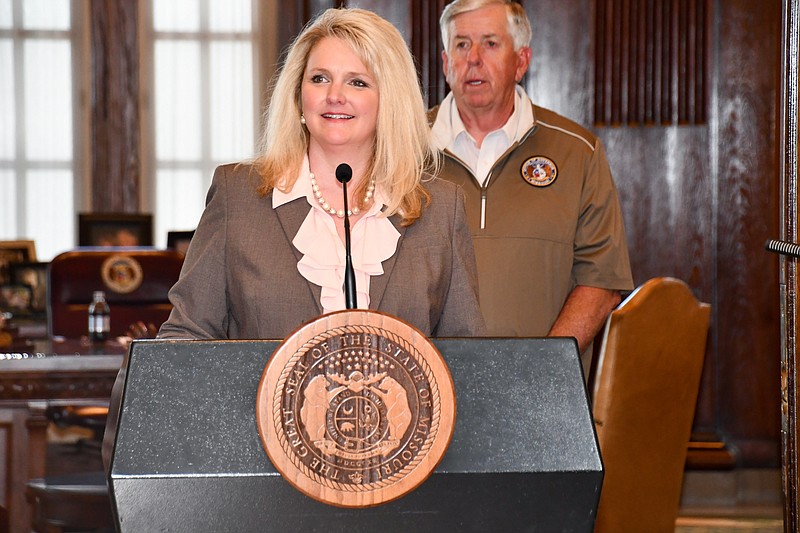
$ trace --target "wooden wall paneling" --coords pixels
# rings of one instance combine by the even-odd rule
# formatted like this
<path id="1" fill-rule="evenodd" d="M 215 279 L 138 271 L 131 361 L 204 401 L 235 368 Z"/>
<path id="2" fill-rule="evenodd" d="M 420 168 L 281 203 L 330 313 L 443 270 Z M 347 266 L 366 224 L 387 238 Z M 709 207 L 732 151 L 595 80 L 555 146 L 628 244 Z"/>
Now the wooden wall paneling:
<path id="1" fill-rule="evenodd" d="M 714 191 L 710 165 L 706 150 L 709 139 L 708 128 L 700 126 L 688 128 L 673 127 L 667 128 L 610 128 L 600 130 L 613 168 L 617 168 L 616 179 L 623 208 L 628 241 L 633 257 L 635 282 L 639 284 L 652 277 L 674 275 L 686 281 L 696 292 L 697 297 L 709 301 L 712 296 L 713 249 L 706 244 L 713 239 L 714 230 L 708 207 L 713 201 Z M 680 152 L 681 157 L 675 157 L 675 152 Z"/>
<path id="2" fill-rule="evenodd" d="M 689 21 L 693 2 L 690 0 L 686 0 L 686 5 L 682 9 L 676 10 L 676 32 L 677 36 L 676 45 L 676 64 L 678 67 L 678 74 L 675 78 L 676 92 L 676 110 L 677 120 L 679 124 L 685 124 L 690 123 L 688 119 L 690 113 L 688 103 L 689 93 L 688 86 L 691 85 L 691 76 L 681 75 L 684 71 L 690 74 L 694 72 L 692 68 L 694 65 L 690 51 L 694 40 L 691 34 Z"/>
<path id="3" fill-rule="evenodd" d="M 92 211 L 97 212 L 119 212 L 134 213 L 139 211 L 140 176 L 141 158 L 139 141 L 140 125 L 138 101 L 139 91 L 139 68 L 137 22 L 138 0 L 122 0 L 118 2 L 108 2 L 104 0 L 92 0 L 90 4 L 91 16 L 91 46 L 92 50 L 91 73 L 91 99 L 92 185 Z"/>
<path id="4" fill-rule="evenodd" d="M 697 124 L 706 121 L 705 99 L 707 66 L 705 56 L 708 47 L 707 34 L 707 0 L 672 0 L 665 2 L 650 0 L 597 0 L 595 26 L 595 124 L 610 126 L 625 124 L 637 125 L 650 124 Z"/>
<path id="5" fill-rule="evenodd" d="M 679 98 L 672 86 L 672 72 L 679 69 L 678 62 L 671 59 L 675 10 L 670 2 L 662 3 L 643 0 L 623 4 L 615 0 L 597 0 L 595 66 L 595 100 L 605 100 L 607 105 L 595 107 L 601 114 L 595 116 L 597 130 L 605 144 L 620 194 L 636 285 L 656 276 L 674 276 L 686 281 L 701 300 L 713 303 L 715 259 L 713 248 L 715 229 L 712 223 L 715 189 L 709 151 L 709 128 L 705 125 L 681 127 L 672 124 L 671 102 Z M 695 437 L 717 442 L 717 412 L 714 393 L 715 338 L 711 334 L 694 427 Z M 617 20 L 627 18 L 637 21 L 626 24 L 631 30 L 625 37 L 613 41 Z M 628 56 L 623 75 L 611 75 L 618 55 Z M 725 465 L 732 464 L 733 458 L 727 452 L 722 460 Z M 702 79 L 708 74 L 701 72 L 692 77 Z M 614 95 L 626 94 L 625 100 Z"/>
<path id="6" fill-rule="evenodd" d="M 658 120 L 659 115 L 657 102 L 659 101 L 660 87 L 658 82 L 660 70 L 659 65 L 660 54 L 656 48 L 657 44 L 662 40 L 656 36 L 662 27 L 657 22 L 657 10 L 650 8 L 645 16 L 646 34 L 654 37 L 648 40 L 644 51 L 646 67 L 643 71 L 645 77 L 644 82 L 644 123 L 650 125 L 655 124 Z"/>
<path id="7" fill-rule="evenodd" d="M 46 402 L 38 401 L 22 402 L 4 401 L 0 409 L 0 433 L 4 438 L 3 450 L 11 453 L 1 459 L 6 462 L 1 482 L 4 484 L 5 500 L 2 504 L 7 507 L 1 514 L 8 517 L 8 531 L 17 532 L 31 532 L 30 515 L 30 508 L 26 500 L 25 489 L 28 480 L 45 476 L 45 461 L 28 460 L 28 458 L 46 457 L 46 430 L 48 421 L 45 415 Z M 23 450 L 22 454 L 16 453 L 15 450 Z"/>
<path id="8" fill-rule="evenodd" d="M 12 448 L 14 435 L 11 414 L 0 410 L 0 457 L 5 458 L 0 464 L 0 496 L 0 505 L 7 509 L 10 507 L 11 474 L 13 466 L 9 453 Z"/>
<path id="9" fill-rule="evenodd" d="M 628 56 L 629 68 L 631 81 L 628 88 L 628 108 L 632 117 L 641 117 L 640 120 L 645 120 L 644 113 L 644 104 L 646 65 L 646 58 L 645 49 L 647 44 L 646 21 L 647 10 L 643 6 L 641 1 L 637 1 L 632 8 L 629 24 L 631 33 L 630 41 L 630 48 Z"/>
<path id="10" fill-rule="evenodd" d="M 780 277 L 783 341 L 781 358 L 782 454 L 782 480 L 784 500 L 784 532 L 798 531 L 800 527 L 800 456 L 798 449 L 800 438 L 798 431 L 798 397 L 800 393 L 798 385 L 797 336 L 798 327 L 797 298 L 798 260 L 782 258 L 780 262 Z M 782 163 L 782 225 L 780 239 L 792 242 L 798 242 L 798 173 L 800 169 L 798 161 L 798 143 L 800 139 L 800 126 L 798 86 L 798 55 L 800 51 L 800 0 L 786 0 L 783 7 L 782 74 L 782 103 L 781 138 L 778 144 L 784 151 Z"/>
<path id="11" fill-rule="evenodd" d="M 595 99 L 596 129 L 606 145 L 622 203 L 636 284 L 654 276 L 671 275 L 687 280 L 699 298 L 713 304 L 712 326 L 694 429 L 695 438 L 725 443 L 728 448 L 705 455 L 705 466 L 777 466 L 779 434 L 777 402 L 778 380 L 774 269 L 763 251 L 763 241 L 777 229 L 777 159 L 774 147 L 779 0 L 754 5 L 746 1 L 723 2 L 703 0 L 636 1 L 596 0 Z M 637 30 L 644 26 L 652 37 L 642 46 Z M 637 67 L 639 54 L 644 54 L 644 68 Z"/>
<path id="12" fill-rule="evenodd" d="M 410 0 L 411 26 L 412 30 L 410 44 L 411 50 L 418 63 L 420 81 L 428 107 L 432 107 L 438 104 L 446 95 L 448 91 L 442 66 L 442 60 L 441 55 L 443 48 L 439 26 L 439 18 L 447 1 L 443 0 L 426 1 L 422 0 Z"/>
<path id="13" fill-rule="evenodd" d="M 592 124 L 594 107 L 593 88 L 592 38 L 594 30 L 596 0 L 529 0 L 522 2 L 531 21 L 533 32 L 531 65 L 522 85 L 537 104 L 560 113 L 588 127 Z"/>
<path id="14" fill-rule="evenodd" d="M 779 195 L 779 161 L 776 136 L 780 71 L 781 0 L 765 0 L 757 4 L 744 0 L 725 0 L 716 3 L 718 28 L 717 77 L 716 136 L 718 175 L 716 223 L 718 231 L 715 299 L 718 349 L 716 402 L 719 406 L 719 425 L 738 453 L 740 466 L 777 466 L 779 462 L 780 415 L 779 410 L 780 373 L 779 324 L 777 264 L 774 256 L 763 251 L 764 242 L 778 231 Z"/>
<path id="15" fill-rule="evenodd" d="M 309 21 L 321 12 L 328 8 L 335 7 L 342 7 L 347 5 L 346 0 L 295 0 L 287 2 L 286 1 L 278 3 L 278 10 L 274 15 L 281 21 L 278 25 L 278 50 L 280 51 L 279 62 L 282 62 L 288 47 L 297 35 Z"/>
<path id="16" fill-rule="evenodd" d="M 659 61 L 660 79 L 659 96 L 659 116 L 658 121 L 663 125 L 671 124 L 672 120 L 672 59 L 674 44 L 674 35 L 673 14 L 674 12 L 673 5 L 677 0 L 668 0 L 655 3 L 661 8 L 660 19 L 661 26 L 660 33 L 662 41 L 659 45 L 660 56 Z"/>
<path id="17" fill-rule="evenodd" d="M 607 66 L 610 62 L 608 56 L 611 51 L 611 47 L 607 44 L 608 36 L 605 30 L 609 25 L 606 20 L 607 12 L 607 2 L 597 1 L 596 6 L 594 36 L 595 58 L 594 70 L 595 74 L 594 85 L 594 98 L 593 115 L 595 118 L 600 117 L 606 117 L 609 113 L 607 96 L 610 91 L 610 84 L 608 78 Z"/>
<path id="18" fill-rule="evenodd" d="M 682 127 L 671 126 L 667 128 L 655 127 L 600 128 L 598 132 L 606 146 L 609 161 L 614 172 L 622 206 L 635 284 L 639 285 L 651 277 L 670 276 L 682 279 L 690 285 L 698 298 L 713 303 L 715 254 L 712 245 L 715 232 L 711 210 L 715 193 L 711 165 L 708 155 L 709 133 L 707 126 Z M 717 426 L 717 412 L 713 386 L 716 363 L 714 336 L 710 336 L 693 431 L 699 436 L 714 436 Z M 718 326 L 712 323 L 712 332 Z"/>
<path id="19" fill-rule="evenodd" d="M 679 65 L 686 65 L 686 71 L 697 75 L 691 76 L 685 76 L 679 71 L 678 79 L 681 86 L 679 92 L 679 123 L 686 124 L 704 123 L 706 119 L 705 104 L 706 77 L 700 74 L 707 72 L 705 56 L 709 44 L 706 39 L 707 29 L 705 5 L 705 0 L 689 0 L 687 9 L 682 16 L 682 24 L 686 29 L 685 35 L 686 39 L 682 44 Z"/>
<path id="20" fill-rule="evenodd" d="M 279 61 L 282 62 L 285 57 L 285 52 L 288 45 L 294 38 L 310 15 L 309 1 L 295 1 L 293 2 L 281 2 L 279 5 L 279 12 L 275 15 L 282 21 L 278 26 L 278 39 L 280 55 Z"/>
<path id="21" fill-rule="evenodd" d="M 404 1 L 387 2 L 384 0 L 349 0 L 347 3 L 348 7 L 356 7 L 369 10 L 378 14 L 387 20 L 395 26 L 410 46 L 412 39 L 412 35 L 415 30 L 411 24 L 412 1 Z"/>

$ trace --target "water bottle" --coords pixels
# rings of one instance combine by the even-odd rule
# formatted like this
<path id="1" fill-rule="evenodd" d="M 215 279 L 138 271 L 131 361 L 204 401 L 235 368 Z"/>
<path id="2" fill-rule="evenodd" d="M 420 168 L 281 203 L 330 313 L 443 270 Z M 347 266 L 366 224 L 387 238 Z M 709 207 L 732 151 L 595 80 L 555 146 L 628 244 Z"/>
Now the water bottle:
<path id="1" fill-rule="evenodd" d="M 88 311 L 88 323 L 89 337 L 92 342 L 104 342 L 108 338 L 110 330 L 110 308 L 106 300 L 104 291 L 95 291 L 93 294 L 93 300 L 89 306 Z"/>

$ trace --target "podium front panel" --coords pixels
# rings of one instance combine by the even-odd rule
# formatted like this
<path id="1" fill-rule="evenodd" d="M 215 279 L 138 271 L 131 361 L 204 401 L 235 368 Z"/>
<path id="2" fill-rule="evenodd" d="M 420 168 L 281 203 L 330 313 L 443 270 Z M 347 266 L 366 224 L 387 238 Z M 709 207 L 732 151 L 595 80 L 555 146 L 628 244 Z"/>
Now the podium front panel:
<path id="1" fill-rule="evenodd" d="M 449 366 L 455 385 L 457 406 L 455 431 L 447 453 L 431 477 L 411 493 L 395 501 L 365 509 L 344 509 L 320 503 L 300 493 L 278 474 L 264 451 L 257 429 L 255 407 L 258 384 L 267 361 L 279 343 L 275 341 L 138 341 L 132 346 L 109 482 L 121 531 L 395 531 L 592 531 L 603 473 L 575 342 L 571 339 L 515 338 L 481 339 L 433 339 Z"/>

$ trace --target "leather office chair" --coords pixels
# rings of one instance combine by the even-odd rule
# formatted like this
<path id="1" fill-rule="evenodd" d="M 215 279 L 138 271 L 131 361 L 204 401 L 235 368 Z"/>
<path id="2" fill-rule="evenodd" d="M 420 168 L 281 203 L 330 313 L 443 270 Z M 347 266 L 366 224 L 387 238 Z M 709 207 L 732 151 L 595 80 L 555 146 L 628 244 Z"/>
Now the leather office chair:
<path id="1" fill-rule="evenodd" d="M 167 296 L 168 291 L 178 279 L 184 256 L 172 250 L 109 248 L 80 248 L 60 254 L 53 259 L 48 268 L 48 331 L 51 336 L 80 337 L 87 334 L 88 328 L 87 312 L 94 290 L 104 290 L 111 309 L 111 337 L 124 335 L 131 324 L 140 321 L 154 324 L 157 328 L 168 318 L 171 308 Z"/>
<path id="2" fill-rule="evenodd" d="M 168 300 L 168 291 L 178 279 L 184 256 L 172 250 L 159 250 L 139 248 L 79 248 L 56 256 L 48 267 L 48 332 L 52 336 L 79 337 L 88 333 L 88 307 L 94 291 L 102 289 L 111 308 L 111 326 L 110 335 L 114 337 L 124 335 L 132 324 L 139 321 L 159 327 L 169 316 L 171 305 Z M 52 409 L 47 414 L 59 426 L 76 425 L 88 428 L 95 432 L 99 448 L 108 408 L 96 406 L 66 406 Z"/>
<path id="3" fill-rule="evenodd" d="M 88 306 L 95 290 L 104 290 L 111 309 L 111 336 L 124 335 L 131 324 L 138 321 L 152 324 L 157 328 L 166 320 L 171 309 L 167 296 L 169 290 L 178 278 L 183 261 L 183 255 L 174 251 L 146 249 L 99 248 L 73 250 L 56 256 L 48 267 L 48 332 L 54 336 L 79 337 L 88 334 Z M 98 471 L 32 479 L 27 486 L 27 497 L 32 506 L 34 526 L 39 532 L 84 531 L 114 531 L 109 494 L 104 473 Z M 108 412 L 108 405 L 89 405 L 85 406 L 59 406 L 48 410 L 48 417 L 57 424 L 83 426 L 94 431 L 98 451 Z"/>
<path id="4" fill-rule="evenodd" d="M 697 301 L 685 282 L 672 278 L 653 278 L 637 288 L 608 318 L 593 388 L 593 412 L 605 473 L 594 532 L 673 532 L 679 507 L 684 468 L 704 360 L 711 306 Z"/>

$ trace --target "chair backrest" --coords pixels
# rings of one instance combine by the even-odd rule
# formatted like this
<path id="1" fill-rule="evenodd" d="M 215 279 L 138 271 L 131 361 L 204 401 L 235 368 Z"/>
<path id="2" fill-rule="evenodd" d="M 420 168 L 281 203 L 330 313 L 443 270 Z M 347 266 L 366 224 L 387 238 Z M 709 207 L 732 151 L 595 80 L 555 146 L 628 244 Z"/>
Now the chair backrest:
<path id="1" fill-rule="evenodd" d="M 653 278 L 635 290 L 609 317 L 599 357 L 593 392 L 593 412 L 605 473 L 598 510 L 595 532 L 643 531 L 650 532 L 673 532 L 679 507 L 684 467 L 703 366 L 711 306 L 697 301 L 685 282 L 671 278 Z"/>
<path id="2" fill-rule="evenodd" d="M 78 337 L 88 333 L 88 306 L 95 290 L 104 290 L 111 310 L 111 336 L 123 335 L 131 324 L 137 321 L 154 324 L 157 328 L 168 318 L 171 308 L 167 295 L 169 290 L 178 279 L 183 262 L 183 255 L 171 250 L 162 250 L 131 248 L 80 248 L 57 255 L 48 267 L 48 334 L 70 337 Z"/>

